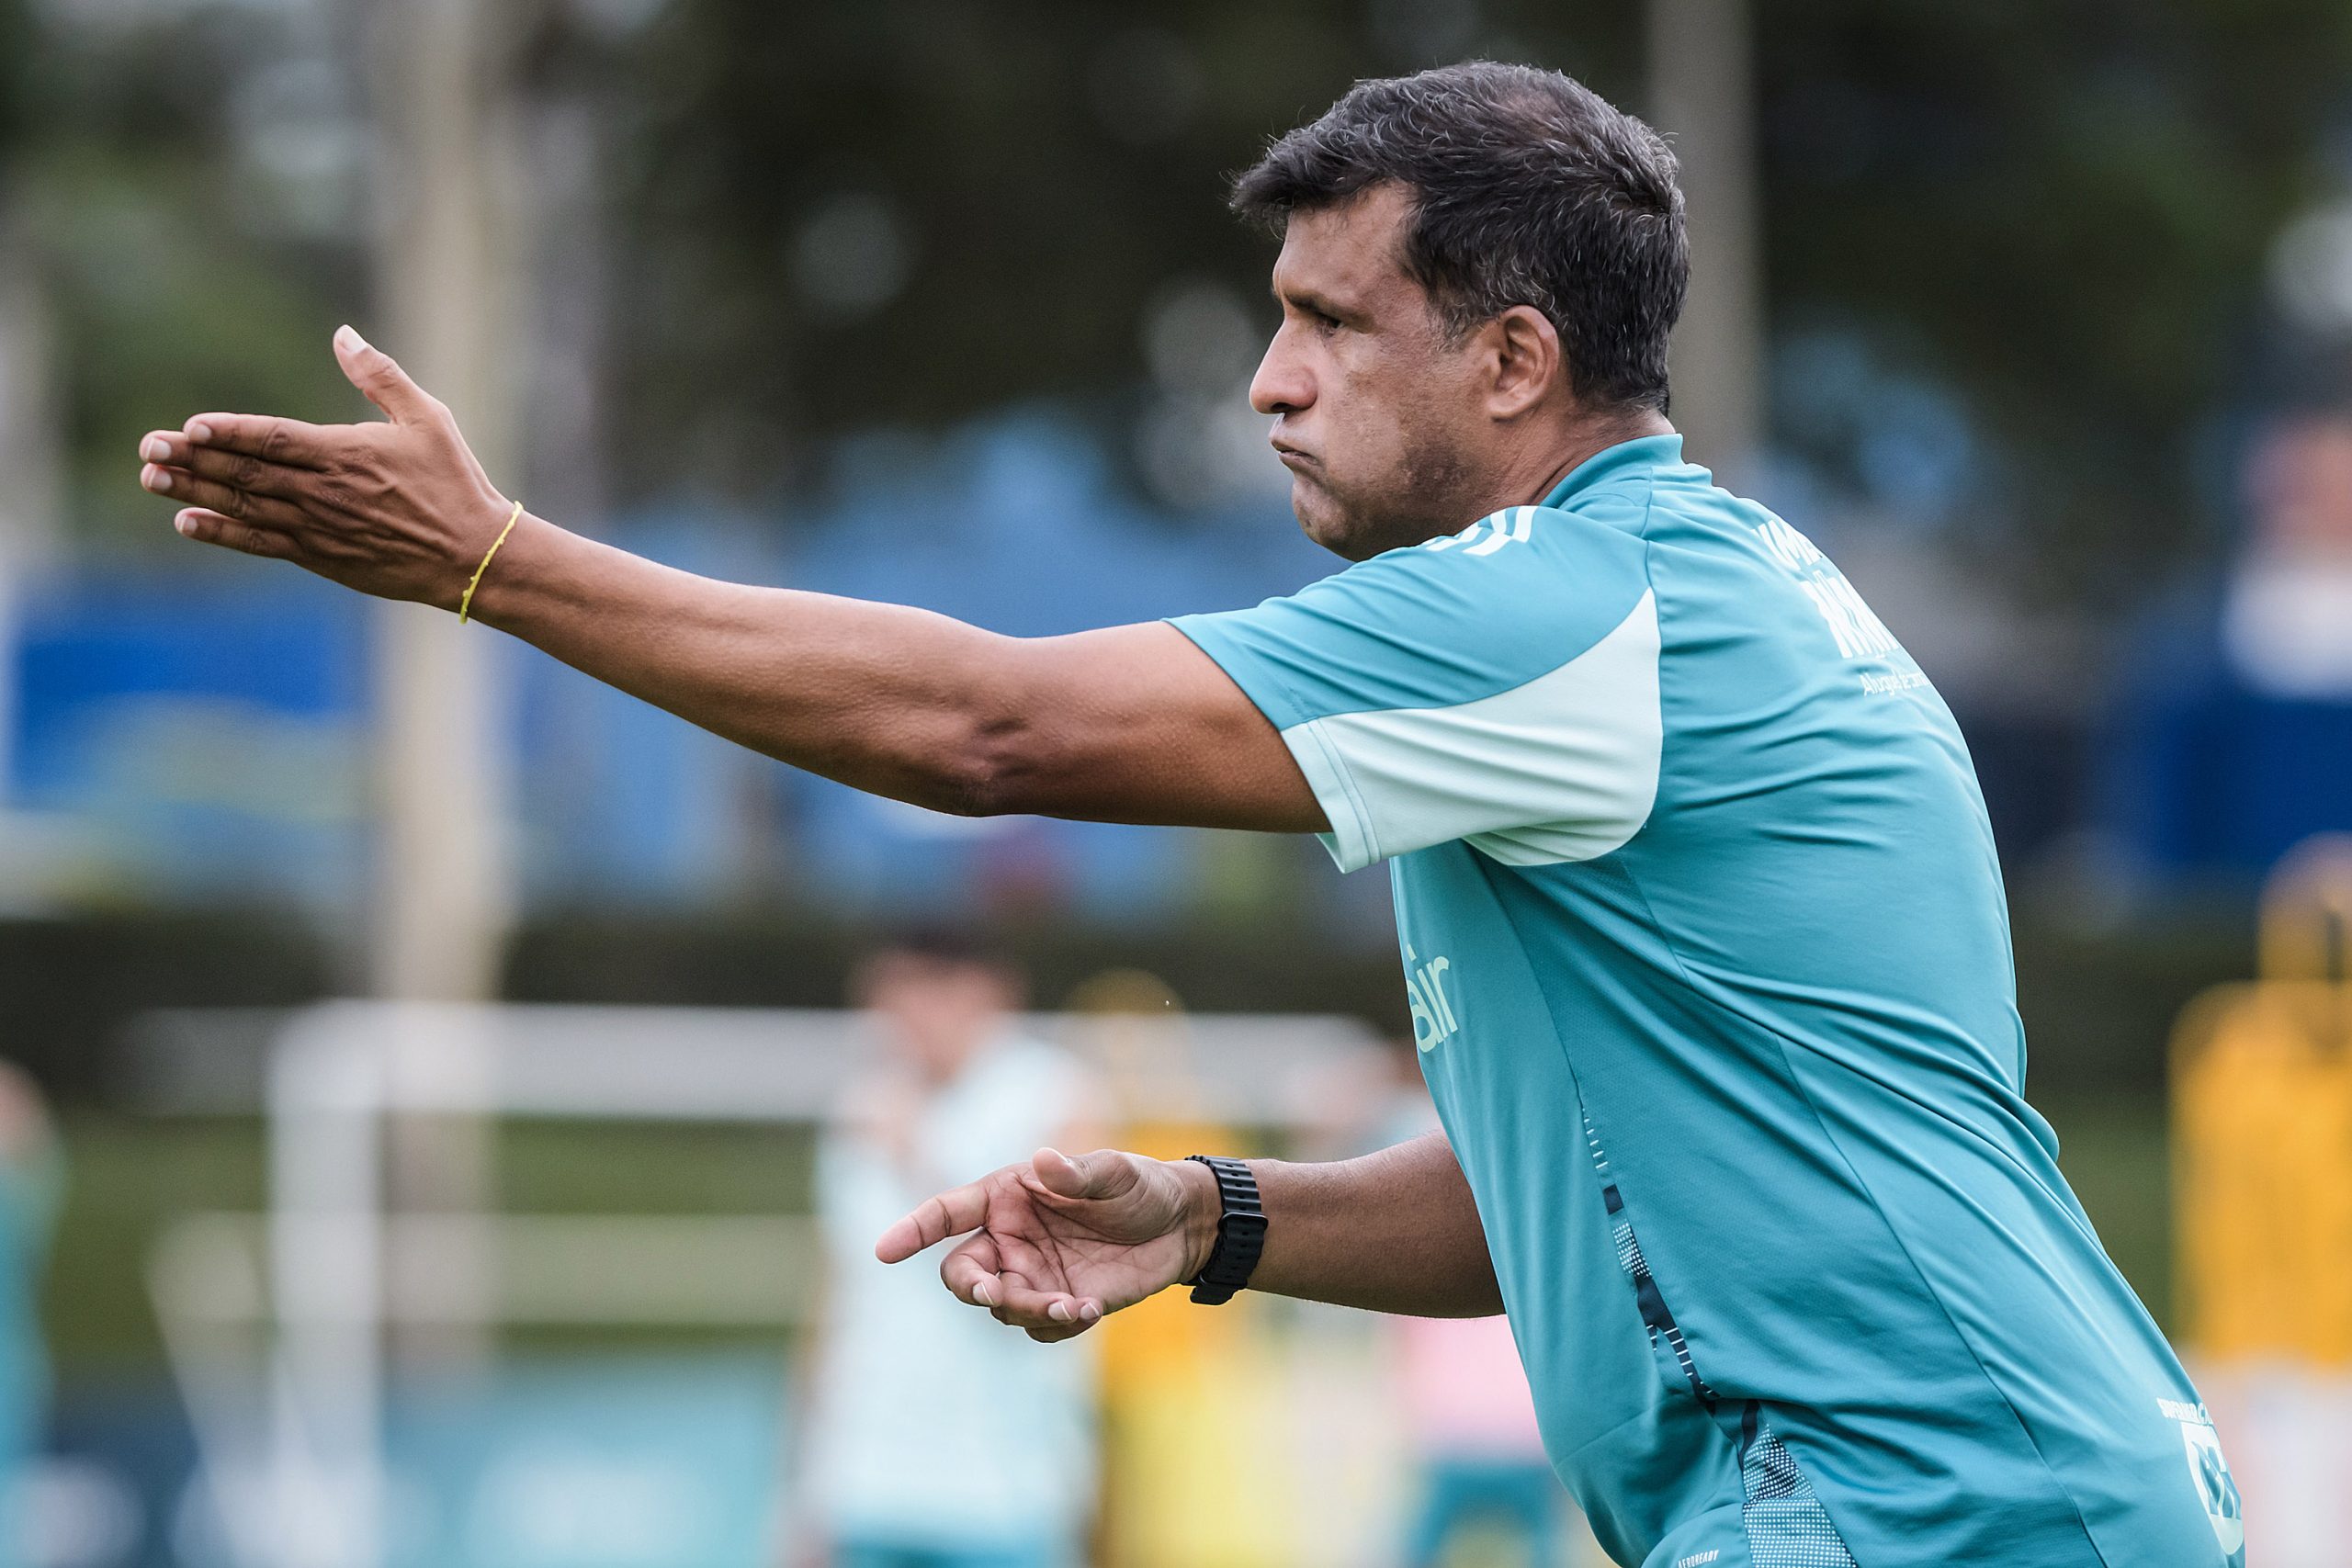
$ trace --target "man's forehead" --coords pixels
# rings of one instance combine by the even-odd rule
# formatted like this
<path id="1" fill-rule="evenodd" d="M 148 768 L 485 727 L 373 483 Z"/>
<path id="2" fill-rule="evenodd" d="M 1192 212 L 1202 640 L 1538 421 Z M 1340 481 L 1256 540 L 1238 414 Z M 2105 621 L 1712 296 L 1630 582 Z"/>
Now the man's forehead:
<path id="1" fill-rule="evenodd" d="M 1277 295 L 1294 292 L 1360 303 L 1401 286 L 1413 286 L 1402 265 L 1402 234 L 1414 209 L 1411 196 L 1403 186 L 1390 182 L 1372 186 L 1343 202 L 1291 214 L 1285 224 L 1283 247 L 1273 268 L 1272 286 Z"/>

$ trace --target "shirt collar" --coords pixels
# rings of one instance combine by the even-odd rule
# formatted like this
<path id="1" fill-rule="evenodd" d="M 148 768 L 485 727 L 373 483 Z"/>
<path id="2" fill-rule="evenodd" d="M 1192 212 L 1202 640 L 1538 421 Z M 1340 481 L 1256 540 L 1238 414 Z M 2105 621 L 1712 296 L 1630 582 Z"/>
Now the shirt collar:
<path id="1" fill-rule="evenodd" d="M 1557 509 L 1566 506 L 1576 494 L 1632 473 L 1680 465 L 1682 438 L 1679 432 L 1632 439 L 1605 448 L 1574 468 L 1540 503 L 1544 507 Z"/>

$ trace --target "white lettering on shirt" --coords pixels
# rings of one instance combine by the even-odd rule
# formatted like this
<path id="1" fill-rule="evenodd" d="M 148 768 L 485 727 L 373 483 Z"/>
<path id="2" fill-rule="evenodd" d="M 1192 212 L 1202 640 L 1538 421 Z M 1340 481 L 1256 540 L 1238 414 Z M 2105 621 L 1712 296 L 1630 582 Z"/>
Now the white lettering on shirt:
<path id="1" fill-rule="evenodd" d="M 1800 532 L 1775 516 L 1754 529 L 1769 553 L 1796 577 L 1798 586 L 1814 604 L 1832 636 L 1840 658 L 1851 660 L 1880 660 L 1901 650 L 1896 639 L 1833 563 Z"/>
<path id="2" fill-rule="evenodd" d="M 1425 964 L 1418 964 L 1417 953 L 1408 945 L 1406 986 L 1417 1047 L 1426 1054 L 1459 1032 L 1460 1025 L 1444 989 L 1443 976 L 1452 966 L 1449 959 L 1440 954 Z"/>

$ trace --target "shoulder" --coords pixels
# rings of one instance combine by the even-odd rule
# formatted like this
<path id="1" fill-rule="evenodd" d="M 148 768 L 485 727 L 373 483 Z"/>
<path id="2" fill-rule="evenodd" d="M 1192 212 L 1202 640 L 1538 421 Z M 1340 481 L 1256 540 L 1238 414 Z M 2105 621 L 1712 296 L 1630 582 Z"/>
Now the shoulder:
<path id="1" fill-rule="evenodd" d="M 1386 573 L 1409 575 L 1432 581 L 1453 578 L 1498 584 L 1540 584 L 1548 574 L 1565 570 L 1597 570 L 1612 576 L 1643 570 L 1648 502 L 1645 493 L 1616 487 L 1566 507 L 1530 504 L 1501 509 L 1457 532 L 1384 554 L 1324 581 L 1332 584 Z"/>
<path id="2" fill-rule="evenodd" d="M 1641 528 L 1645 510 L 1611 496 L 1606 505 L 1564 509 L 1530 504 L 1504 509 L 1455 532 L 1363 562 L 1302 591 L 1302 600 L 1374 604 L 1406 623 L 1476 623 L 1504 635 L 1535 637 L 1547 648 L 1585 629 L 1597 635 L 1618 620 L 1648 586 L 1647 547 Z"/>
<path id="3" fill-rule="evenodd" d="M 1523 684 L 1575 659 L 1640 614 L 1648 588 L 1645 546 L 1638 528 L 1591 512 L 1529 505 L 1504 509 L 1457 532 L 1377 556 L 1254 609 L 1178 619 L 1174 624 L 1235 676 L 1280 728 L 1333 713 L 1468 702 Z"/>

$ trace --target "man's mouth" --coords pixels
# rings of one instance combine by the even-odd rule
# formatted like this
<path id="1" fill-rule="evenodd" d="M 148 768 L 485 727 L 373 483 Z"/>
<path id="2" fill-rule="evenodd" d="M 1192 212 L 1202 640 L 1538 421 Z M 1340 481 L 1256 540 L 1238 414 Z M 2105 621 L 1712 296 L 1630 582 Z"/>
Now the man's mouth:
<path id="1" fill-rule="evenodd" d="M 1300 449 L 1279 441 L 1271 443 L 1283 464 L 1295 472 L 1302 472 L 1316 465 L 1317 461 L 1312 456 Z"/>

